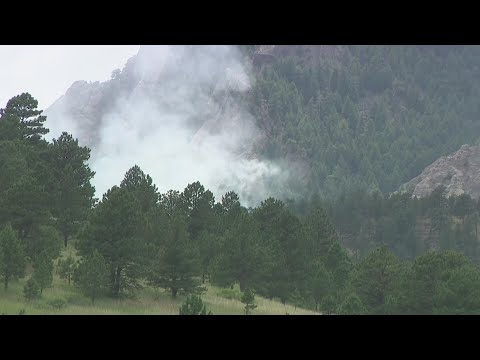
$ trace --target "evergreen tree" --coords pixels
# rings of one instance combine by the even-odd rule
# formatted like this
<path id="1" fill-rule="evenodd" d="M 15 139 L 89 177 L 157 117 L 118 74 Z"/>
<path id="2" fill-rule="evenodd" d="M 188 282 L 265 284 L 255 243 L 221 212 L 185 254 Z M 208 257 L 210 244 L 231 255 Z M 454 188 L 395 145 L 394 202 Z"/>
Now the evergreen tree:
<path id="1" fill-rule="evenodd" d="M 10 224 L 6 224 L 0 233 L 0 277 L 3 279 L 5 292 L 7 291 L 9 282 L 12 280 L 23 277 L 25 273 L 25 258 L 23 249 L 21 243 Z"/>
<path id="2" fill-rule="evenodd" d="M 173 298 L 175 298 L 180 290 L 190 294 L 198 294 L 206 291 L 201 285 L 201 281 L 196 277 L 200 275 L 200 267 L 198 263 L 198 254 L 195 247 L 191 244 L 184 220 L 180 215 L 172 219 L 171 227 L 163 245 L 158 251 L 157 256 L 152 261 L 151 267 L 148 276 L 149 282 L 152 286 L 165 288 L 170 290 Z"/>
<path id="3" fill-rule="evenodd" d="M 242 303 L 246 304 L 245 305 L 245 314 L 250 316 L 251 312 L 258 306 L 255 304 L 255 295 L 253 291 L 249 289 L 246 289 L 241 299 Z"/>
<path id="4" fill-rule="evenodd" d="M 68 133 L 64 132 L 58 139 L 53 139 L 53 142 L 49 149 L 48 156 L 49 165 L 51 170 L 51 193 L 54 194 L 54 201 L 52 213 L 56 220 L 57 225 L 63 236 L 65 248 L 67 245 L 68 239 L 77 232 L 79 224 L 86 219 L 87 214 L 94 202 L 94 188 L 90 183 L 95 173 L 91 171 L 87 163 L 90 157 L 90 149 L 79 146 L 78 140 Z"/>
<path id="5" fill-rule="evenodd" d="M 158 189 L 150 176 L 142 171 L 138 165 L 135 165 L 127 171 L 124 178 L 121 183 L 120 187 L 126 189 L 132 193 L 141 205 L 142 211 L 145 215 L 146 214 L 155 208 L 159 202 L 160 194 L 158 193 Z"/>
<path id="6" fill-rule="evenodd" d="M 40 294 L 42 294 L 44 289 L 51 286 L 53 279 L 53 260 L 45 253 L 41 253 L 34 264 L 34 270 L 33 277 L 35 281 L 38 285 L 40 290 Z"/>
<path id="7" fill-rule="evenodd" d="M 113 186 L 104 196 L 91 215 L 89 222 L 82 233 L 79 245 L 80 255 L 84 256 L 92 254 L 95 249 L 102 255 L 109 267 L 110 275 L 110 288 L 113 296 L 118 297 L 122 292 L 137 289 L 140 285 L 139 280 L 144 271 L 145 265 L 145 242 L 141 235 L 143 229 L 145 225 L 145 219 L 141 211 L 141 206 L 133 194 L 126 189 Z"/>
<path id="8" fill-rule="evenodd" d="M 338 307 L 336 311 L 336 315 L 364 315 L 368 313 L 367 309 L 360 299 L 355 293 L 350 293 L 352 294 L 347 295 L 343 301 Z"/>
<path id="9" fill-rule="evenodd" d="M 98 251 L 94 250 L 92 254 L 86 257 L 78 266 L 74 274 L 74 279 L 75 285 L 79 287 L 84 294 L 90 298 L 93 304 L 100 293 L 108 288 L 108 267 L 106 261 Z"/>
<path id="10" fill-rule="evenodd" d="M 387 296 L 393 292 L 397 282 L 397 277 L 399 273 L 400 264 L 397 258 L 384 246 L 376 249 L 358 264 L 352 274 L 351 280 L 353 288 L 363 304 L 367 307 L 368 311 L 374 314 L 380 314 L 384 313 L 386 300 Z"/>
<path id="11" fill-rule="evenodd" d="M 189 295 L 186 299 L 184 303 L 182 305 L 179 310 L 179 314 L 182 315 L 207 315 L 207 310 L 200 296 L 194 295 Z M 210 312 L 209 310 L 208 315 L 212 315 L 211 310 Z"/>
<path id="12" fill-rule="evenodd" d="M 29 93 L 22 93 L 22 94 L 14 97 L 9 100 L 1 115 L 9 117 L 10 116 L 20 119 L 20 127 L 23 138 L 27 139 L 38 140 L 40 139 L 42 135 L 46 134 L 50 131 L 44 127 L 43 124 L 46 120 L 45 116 L 41 115 L 43 111 L 37 109 L 38 105 L 38 101 L 33 98 Z"/>

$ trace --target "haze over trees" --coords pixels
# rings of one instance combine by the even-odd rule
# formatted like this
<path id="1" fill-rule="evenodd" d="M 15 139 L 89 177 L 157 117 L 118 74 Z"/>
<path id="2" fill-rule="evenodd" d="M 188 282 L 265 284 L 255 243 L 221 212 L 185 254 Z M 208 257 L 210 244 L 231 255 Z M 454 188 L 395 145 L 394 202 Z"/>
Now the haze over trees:
<path id="1" fill-rule="evenodd" d="M 143 288 L 165 289 L 173 299 L 186 297 L 179 314 L 208 314 L 202 296 L 211 284 L 228 290 L 238 284 L 247 315 L 257 311 L 256 298 L 263 297 L 328 314 L 480 314 L 480 255 L 478 230 L 480 202 L 466 194 L 447 198 L 445 189 L 439 188 L 423 199 L 412 197 L 410 193 L 390 193 L 440 154 L 480 136 L 479 124 L 473 120 L 478 107 L 474 99 L 480 87 L 469 79 L 478 71 L 470 66 L 480 54 L 476 48 L 439 53 L 430 48 L 368 47 L 349 47 L 350 54 L 336 67 L 329 63 L 312 66 L 300 66 L 291 58 L 281 58 L 259 73 L 249 100 L 257 119 L 272 128 L 264 155 L 273 158 L 293 152 L 303 153 L 311 161 L 312 177 L 306 194 L 294 200 L 267 198 L 255 207 L 246 207 L 232 189 L 216 200 L 212 192 L 198 181 L 186 184 L 183 191 L 158 188 L 151 177 L 133 163 L 122 180 L 96 199 L 92 180 L 95 174 L 88 165 L 90 149 L 80 146 L 74 134 L 63 133 L 50 143 L 43 139 L 45 118 L 31 95 L 25 93 L 11 99 L 0 112 L 0 277 L 6 294 L 12 283 L 25 278 L 24 297 L 32 302 L 44 295 L 56 273 L 93 304 L 103 298 L 132 298 Z M 64 248 L 73 249 L 76 256 L 58 259 Z M 369 109 L 365 114 L 360 110 L 365 104 Z"/>

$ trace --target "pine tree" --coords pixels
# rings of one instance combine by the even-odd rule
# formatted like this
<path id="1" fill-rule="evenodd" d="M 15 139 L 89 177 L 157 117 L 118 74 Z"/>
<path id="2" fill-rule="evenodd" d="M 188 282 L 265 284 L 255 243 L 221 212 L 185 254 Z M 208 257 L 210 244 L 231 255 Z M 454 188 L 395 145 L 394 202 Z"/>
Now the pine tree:
<path id="1" fill-rule="evenodd" d="M 165 288 L 170 290 L 173 298 L 175 298 L 180 290 L 190 294 L 198 294 L 206 291 L 201 285 L 201 281 L 196 277 L 200 275 L 199 259 L 196 247 L 192 246 L 186 227 L 185 221 L 180 215 L 172 219 L 171 227 L 163 244 L 158 251 L 157 256 L 153 258 L 148 276 L 149 282 L 152 286 Z"/>
<path id="2" fill-rule="evenodd" d="M 2 116 L 12 116 L 18 118 L 20 121 L 20 127 L 23 138 L 34 140 L 39 140 L 41 136 L 48 133 L 48 129 L 44 128 L 43 124 L 46 120 L 45 116 L 41 115 L 43 111 L 37 109 L 38 105 L 38 101 L 33 98 L 29 93 L 22 93 L 22 94 L 14 97 L 9 100 L 3 112 Z"/>
<path id="3" fill-rule="evenodd" d="M 44 289 L 52 285 L 53 277 L 53 260 L 45 253 L 41 253 L 34 264 L 34 270 L 33 277 L 35 281 L 38 285 L 40 290 L 40 294 L 42 294 Z"/>
<path id="4" fill-rule="evenodd" d="M 6 224 L 0 233 L 0 277 L 3 279 L 5 292 L 7 291 L 9 282 L 12 280 L 23 277 L 25 273 L 25 258 L 23 249 L 21 243 L 10 224 Z"/>
<path id="5" fill-rule="evenodd" d="M 84 294 L 90 298 L 94 305 L 95 300 L 100 293 L 108 288 L 108 266 L 101 254 L 95 250 L 92 255 L 87 256 L 79 265 L 74 274 L 74 284 L 79 287 Z"/>
<path id="6" fill-rule="evenodd" d="M 145 262 L 145 242 L 142 233 L 145 226 L 145 218 L 142 213 L 140 204 L 133 194 L 126 189 L 115 186 L 104 195 L 102 200 L 96 207 L 90 217 L 87 225 L 81 234 L 78 246 L 81 256 L 87 256 L 97 250 L 103 257 L 109 266 L 110 276 L 110 288 L 113 296 L 118 297 L 125 291 L 131 291 L 140 287 L 140 278 L 143 273 Z"/>
<path id="7" fill-rule="evenodd" d="M 57 225 L 63 236 L 64 246 L 67 247 L 68 239 L 77 232 L 80 223 L 85 220 L 88 212 L 91 208 L 94 202 L 94 194 L 95 190 L 90 182 L 95 174 L 89 167 L 87 163 L 90 157 L 90 149 L 79 146 L 78 140 L 73 138 L 74 137 L 64 131 L 58 139 L 53 139 L 53 143 L 50 145 L 48 153 L 48 161 L 51 174 L 50 181 L 51 193 L 54 199 L 52 214 L 56 219 Z"/>
<path id="8" fill-rule="evenodd" d="M 249 289 L 246 289 L 241 299 L 241 302 L 245 304 L 245 314 L 250 316 L 251 312 L 258 306 L 255 304 L 255 295 L 253 291 Z"/>
<path id="9" fill-rule="evenodd" d="M 182 315 L 207 315 L 207 310 L 200 296 L 194 295 L 189 295 L 186 299 L 184 303 L 182 305 L 179 310 L 179 314 Z M 212 315 L 212 311 L 208 311 L 208 315 Z"/>
<path id="10" fill-rule="evenodd" d="M 345 298 L 341 304 L 337 307 L 336 314 L 339 315 L 364 315 L 368 313 L 367 309 L 358 296 L 354 293 L 349 293 Z"/>

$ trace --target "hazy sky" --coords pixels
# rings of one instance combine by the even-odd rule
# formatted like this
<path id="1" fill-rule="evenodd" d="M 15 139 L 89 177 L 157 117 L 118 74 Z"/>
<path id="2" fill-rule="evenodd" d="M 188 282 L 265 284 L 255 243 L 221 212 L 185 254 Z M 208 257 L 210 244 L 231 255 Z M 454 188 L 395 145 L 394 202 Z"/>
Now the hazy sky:
<path id="1" fill-rule="evenodd" d="M 4 107 L 10 98 L 23 92 L 28 92 L 39 101 L 39 109 L 45 109 L 65 92 L 72 83 L 77 80 L 96 81 L 104 81 L 110 78 L 111 72 L 116 68 L 122 68 L 128 59 L 137 53 L 140 45 L 0 45 L 0 108 Z"/>

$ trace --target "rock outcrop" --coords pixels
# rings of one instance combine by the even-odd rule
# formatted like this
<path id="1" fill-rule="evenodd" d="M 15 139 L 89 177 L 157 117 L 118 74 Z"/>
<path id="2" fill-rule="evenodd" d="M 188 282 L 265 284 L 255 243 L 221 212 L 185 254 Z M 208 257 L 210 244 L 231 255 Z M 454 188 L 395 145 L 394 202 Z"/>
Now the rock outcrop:
<path id="1" fill-rule="evenodd" d="M 412 196 L 423 197 L 428 196 L 433 190 L 440 186 L 444 186 L 447 191 L 447 196 L 455 195 L 468 194 L 476 199 L 480 198 L 480 146 L 463 145 L 459 150 L 450 155 L 441 157 L 429 166 L 418 176 L 400 187 L 399 191 L 404 192 L 412 192 Z"/>

